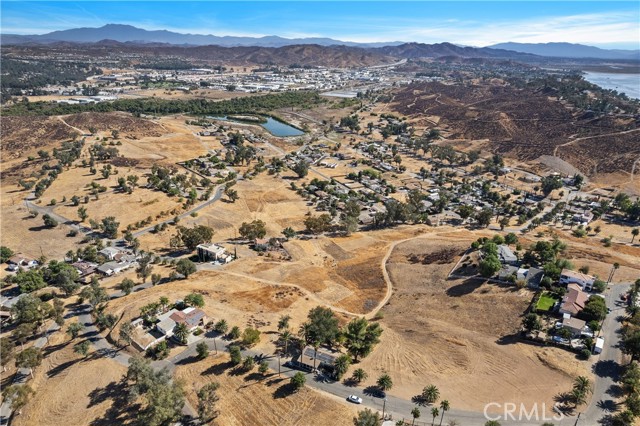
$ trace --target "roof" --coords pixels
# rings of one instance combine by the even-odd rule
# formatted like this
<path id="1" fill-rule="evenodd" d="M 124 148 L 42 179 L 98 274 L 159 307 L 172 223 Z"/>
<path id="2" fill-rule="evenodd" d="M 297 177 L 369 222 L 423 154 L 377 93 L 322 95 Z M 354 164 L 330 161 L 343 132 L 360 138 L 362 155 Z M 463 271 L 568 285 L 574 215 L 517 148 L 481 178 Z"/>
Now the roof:
<path id="1" fill-rule="evenodd" d="M 516 256 L 510 248 L 506 245 L 503 244 L 498 246 L 498 255 L 501 261 L 506 262 L 514 262 L 518 260 L 517 256 Z"/>
<path id="2" fill-rule="evenodd" d="M 171 314 L 169 318 L 177 323 L 184 323 L 191 327 L 197 326 L 200 322 L 206 315 L 202 310 L 193 307 L 189 307 L 182 311 L 176 311 Z"/>
<path id="3" fill-rule="evenodd" d="M 526 276 L 526 281 L 527 285 L 534 287 L 539 287 L 540 284 L 544 275 L 544 271 L 540 269 L 533 267 L 532 266 Z"/>
<path id="4" fill-rule="evenodd" d="M 570 284 L 568 287 L 568 291 L 564 297 L 561 306 L 561 310 L 575 314 L 579 313 L 584 307 L 589 297 L 587 293 L 583 292 L 578 286 L 574 284 Z"/>
<path id="5" fill-rule="evenodd" d="M 565 277 L 584 282 L 594 281 L 596 277 L 567 269 L 563 269 L 561 273 L 561 277 Z"/>
<path id="6" fill-rule="evenodd" d="M 112 255 L 112 256 L 121 252 L 121 250 L 117 248 L 113 247 L 106 247 L 99 251 L 99 253 L 107 255 Z"/>
<path id="7" fill-rule="evenodd" d="M 313 365 L 314 354 L 317 364 L 323 363 L 329 365 L 333 365 L 338 355 L 335 355 L 322 349 L 318 349 L 317 352 L 312 346 L 306 346 L 301 357 L 301 362 L 306 364 Z"/>
<path id="8" fill-rule="evenodd" d="M 585 328 L 586 322 L 577 318 L 573 317 L 569 318 L 564 318 L 562 322 L 563 326 L 578 330 L 581 330 Z"/>

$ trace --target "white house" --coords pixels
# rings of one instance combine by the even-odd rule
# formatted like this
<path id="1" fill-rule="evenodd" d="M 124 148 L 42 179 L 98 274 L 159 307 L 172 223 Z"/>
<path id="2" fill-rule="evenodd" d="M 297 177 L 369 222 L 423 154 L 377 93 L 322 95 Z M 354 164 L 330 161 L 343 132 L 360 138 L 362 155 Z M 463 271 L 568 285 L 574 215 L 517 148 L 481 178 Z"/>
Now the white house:
<path id="1" fill-rule="evenodd" d="M 595 281 L 595 277 L 585 274 L 567 269 L 563 269 L 560 276 L 559 283 L 565 285 L 573 283 L 577 284 L 584 291 L 591 291 Z"/>

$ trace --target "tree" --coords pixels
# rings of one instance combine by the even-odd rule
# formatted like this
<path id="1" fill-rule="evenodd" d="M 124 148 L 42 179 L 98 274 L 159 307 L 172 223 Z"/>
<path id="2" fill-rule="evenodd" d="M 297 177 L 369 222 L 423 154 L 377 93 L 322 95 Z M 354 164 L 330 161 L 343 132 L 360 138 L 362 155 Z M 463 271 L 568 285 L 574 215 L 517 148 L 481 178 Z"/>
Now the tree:
<path id="1" fill-rule="evenodd" d="M 442 400 L 440 404 L 441 415 L 440 424 L 441 425 L 443 420 L 444 414 L 450 409 L 450 405 L 448 400 Z"/>
<path id="2" fill-rule="evenodd" d="M 289 315 L 284 315 L 279 318 L 279 319 L 277 327 L 279 332 L 289 329 L 289 322 L 291 318 Z"/>
<path id="3" fill-rule="evenodd" d="M 296 231 L 292 229 L 294 228 L 288 227 L 284 229 L 283 228 L 282 234 L 288 239 L 294 238 L 296 235 Z"/>
<path id="4" fill-rule="evenodd" d="M 39 327 L 43 324 L 44 320 L 51 317 L 53 312 L 53 309 L 51 305 L 30 294 L 21 297 L 12 307 L 12 311 L 15 321 L 20 324 L 27 323 L 33 326 Z"/>
<path id="5" fill-rule="evenodd" d="M 2 392 L 5 401 L 10 401 L 10 405 L 12 410 L 20 414 L 22 409 L 27 403 L 30 397 L 35 393 L 31 387 L 26 384 L 16 384 L 6 387 Z"/>
<path id="6" fill-rule="evenodd" d="M 346 373 L 351 363 L 351 357 L 347 354 L 342 354 L 335 359 L 334 366 L 334 373 L 337 380 L 340 380 Z"/>
<path id="7" fill-rule="evenodd" d="M 208 226 L 198 225 L 192 228 L 188 228 L 180 225 L 177 229 L 177 233 L 174 238 L 180 243 L 178 244 L 185 246 L 190 252 L 196 249 L 198 245 L 211 242 L 214 234 L 214 230 Z"/>
<path id="8" fill-rule="evenodd" d="M 259 365 L 258 370 L 260 374 L 265 375 L 266 375 L 269 369 L 269 365 L 267 361 L 264 360 L 259 363 Z"/>
<path id="9" fill-rule="evenodd" d="M 6 367 L 15 357 L 15 346 L 13 342 L 7 337 L 2 337 L 0 340 L 0 362 L 3 368 L 3 371 L 6 371 Z"/>
<path id="10" fill-rule="evenodd" d="M 429 386 L 424 387 L 421 395 L 423 400 L 428 404 L 434 404 L 438 399 L 440 395 L 439 390 L 435 385 L 429 385 Z"/>
<path id="11" fill-rule="evenodd" d="M 560 177 L 556 175 L 550 175 L 542 178 L 541 181 L 541 188 L 544 195 L 547 196 L 554 190 L 557 189 L 562 188 L 562 181 Z"/>
<path id="12" fill-rule="evenodd" d="M 152 274 L 151 277 L 151 282 L 153 286 L 159 284 L 162 279 L 162 276 L 159 274 Z"/>
<path id="13" fill-rule="evenodd" d="M 127 345 L 131 344 L 132 340 L 133 328 L 131 322 L 126 322 L 120 327 L 119 334 L 119 340 L 123 341 Z"/>
<path id="14" fill-rule="evenodd" d="M 354 357 L 354 361 L 357 362 L 359 357 L 366 357 L 372 350 L 374 345 L 378 343 L 382 330 L 378 323 L 373 323 L 369 324 L 365 318 L 358 318 L 360 319 L 355 319 L 348 323 L 343 333 L 343 335 L 345 340 L 344 345 L 347 349 L 348 353 Z"/>
<path id="15" fill-rule="evenodd" d="M 299 160 L 299 161 L 295 163 L 292 167 L 292 169 L 297 175 L 300 178 L 307 176 L 309 169 L 309 163 L 303 160 Z"/>
<path id="16" fill-rule="evenodd" d="M 484 227 L 488 227 L 491 222 L 491 220 L 493 217 L 493 211 L 489 208 L 485 208 L 476 214 L 475 218 L 478 223 L 478 225 Z"/>
<path id="17" fill-rule="evenodd" d="M 70 324 L 69 324 L 67 328 L 66 333 L 70 336 L 72 340 L 74 340 L 78 337 L 80 332 L 84 329 L 84 326 L 79 322 L 74 322 Z"/>
<path id="18" fill-rule="evenodd" d="M 241 332 L 239 327 L 237 326 L 233 326 L 230 331 L 229 334 L 229 338 L 233 340 L 237 339 L 241 336 Z"/>
<path id="19" fill-rule="evenodd" d="M 239 232 L 242 237 L 247 240 L 254 240 L 260 238 L 264 238 L 266 234 L 266 225 L 263 221 L 259 220 L 255 220 L 249 223 L 243 222 L 239 228 Z"/>
<path id="20" fill-rule="evenodd" d="M 196 347 L 197 357 L 202 360 L 203 359 L 207 358 L 209 355 L 209 349 L 206 343 L 207 342 L 201 342 L 196 345 Z"/>
<path id="21" fill-rule="evenodd" d="M 640 233 L 640 229 L 639 228 L 635 228 L 631 231 L 632 237 L 631 243 L 632 245 L 635 239 Z"/>
<path id="22" fill-rule="evenodd" d="M 204 307 L 205 305 L 204 299 L 202 295 L 203 294 L 195 293 L 191 293 L 184 297 L 184 303 L 189 306 L 200 308 Z"/>
<path id="23" fill-rule="evenodd" d="M 98 281 L 94 279 L 90 285 L 84 288 L 80 293 L 80 297 L 84 302 L 84 300 L 88 301 L 91 306 L 95 308 L 102 303 L 110 299 L 104 288 L 100 287 Z"/>
<path id="24" fill-rule="evenodd" d="M 353 418 L 354 426 L 382 426 L 382 419 L 378 413 L 367 408 L 358 412 L 357 416 Z"/>
<path id="25" fill-rule="evenodd" d="M 189 259 L 183 258 L 178 261 L 176 265 L 176 271 L 181 274 L 185 276 L 185 278 L 189 278 L 187 277 L 197 271 L 196 265 L 191 261 Z"/>
<path id="26" fill-rule="evenodd" d="M 585 304 L 584 308 L 579 314 L 586 322 L 594 320 L 597 321 L 602 321 L 606 317 L 607 313 L 607 308 L 605 300 L 601 297 L 591 297 Z"/>
<path id="27" fill-rule="evenodd" d="M 318 216 L 310 216 L 305 219 L 304 222 L 305 227 L 308 232 L 314 234 L 319 234 L 328 231 L 330 228 L 332 219 L 330 215 L 325 213 Z"/>
<path id="28" fill-rule="evenodd" d="M 189 333 L 189 331 L 186 324 L 184 323 L 177 323 L 174 327 L 173 331 L 174 335 L 178 341 L 182 344 L 186 344 Z"/>
<path id="29" fill-rule="evenodd" d="M 86 207 L 82 206 L 80 207 L 79 207 L 77 211 L 78 217 L 79 217 L 81 222 L 84 222 L 88 217 L 88 215 Z"/>
<path id="30" fill-rule="evenodd" d="M 435 421 L 435 419 L 440 415 L 439 410 L 437 407 L 433 407 L 431 410 L 432 420 L 432 426 L 434 425 Z"/>
<path id="31" fill-rule="evenodd" d="M 496 255 L 487 255 L 479 262 L 478 267 L 480 273 L 484 278 L 489 278 L 495 275 L 502 267 L 502 265 Z"/>
<path id="32" fill-rule="evenodd" d="M 225 194 L 229 199 L 230 202 L 233 203 L 239 198 L 237 190 L 234 189 L 230 187 L 225 189 Z"/>
<path id="33" fill-rule="evenodd" d="M 16 365 L 20 368 L 29 368 L 33 379 L 33 369 L 40 365 L 43 357 L 41 349 L 34 347 L 30 347 L 17 354 L 16 359 Z"/>
<path id="34" fill-rule="evenodd" d="M 411 412 L 412 418 L 413 418 L 412 425 L 414 424 L 416 419 L 420 417 L 421 414 L 420 411 L 418 407 L 414 407 Z"/>
<path id="35" fill-rule="evenodd" d="M 252 356 L 249 356 L 245 357 L 242 363 L 242 369 L 246 372 L 250 371 L 254 368 L 255 364 L 255 360 Z"/>
<path id="36" fill-rule="evenodd" d="M 494 420 L 490 420 L 486 422 L 485 422 L 484 426 L 501 426 L 501 425 L 498 421 Z"/>
<path id="37" fill-rule="evenodd" d="M 318 306 L 309 311 L 308 317 L 305 340 L 314 344 L 319 345 L 325 343 L 332 344 L 336 339 L 339 332 L 338 319 L 330 308 L 327 308 Z"/>
<path id="38" fill-rule="evenodd" d="M 225 319 L 220 319 L 214 326 L 214 330 L 219 333 L 225 334 L 228 330 L 228 324 Z"/>
<path id="39" fill-rule="evenodd" d="M 530 332 L 533 330 L 539 330 L 543 327 L 538 317 L 539 316 L 534 313 L 529 313 L 523 318 L 522 325 L 524 329 L 528 332 Z"/>
<path id="40" fill-rule="evenodd" d="M 8 247 L 4 246 L 0 246 L 0 263 L 6 263 L 14 254 L 13 250 L 12 250 Z"/>
<path id="41" fill-rule="evenodd" d="M 85 340 L 75 345 L 74 346 L 74 352 L 86 357 L 89 351 L 90 345 L 89 340 Z"/>
<path id="42" fill-rule="evenodd" d="M 141 278 L 143 284 L 149 275 L 151 275 L 153 268 L 151 255 L 146 255 L 138 259 L 138 265 L 136 271 L 137 277 Z"/>
<path id="43" fill-rule="evenodd" d="M 239 365 L 242 361 L 242 357 L 240 349 L 240 347 L 235 345 L 233 345 L 229 347 L 229 351 L 231 363 L 234 365 Z"/>
<path id="44" fill-rule="evenodd" d="M 118 287 L 125 295 L 130 295 L 132 291 L 135 284 L 132 279 L 126 278 L 122 280 Z"/>
<path id="45" fill-rule="evenodd" d="M 46 284 L 43 277 L 41 271 L 33 269 L 23 271 L 25 270 L 19 270 L 13 278 L 13 282 L 19 287 L 21 293 L 29 293 L 40 289 L 46 287 Z"/>
<path id="46" fill-rule="evenodd" d="M 359 383 L 367 379 L 368 378 L 368 374 L 361 368 L 355 369 L 352 375 L 353 379 L 357 381 Z"/>
<path id="47" fill-rule="evenodd" d="M 256 344 L 260 341 L 260 336 L 261 332 L 259 330 L 249 327 L 244 330 L 244 331 L 242 335 L 242 343 L 245 345 L 250 347 L 255 345 Z"/>
<path id="48" fill-rule="evenodd" d="M 109 216 L 102 219 L 100 226 L 100 228 L 104 234 L 106 238 L 115 239 L 117 236 L 120 223 L 115 220 L 115 217 Z"/>
<path id="49" fill-rule="evenodd" d="M 574 400 L 575 405 L 578 406 L 584 404 L 586 401 L 586 396 L 592 392 L 591 383 L 587 377 L 583 376 L 578 376 L 574 381 L 571 394 Z"/>
<path id="50" fill-rule="evenodd" d="M 386 391 L 391 389 L 393 385 L 392 378 L 386 373 L 382 375 L 377 379 L 376 383 L 381 390 Z"/>
<path id="51" fill-rule="evenodd" d="M 44 214 L 43 217 L 44 226 L 48 227 L 49 228 L 53 228 L 58 226 L 58 224 L 57 220 L 56 220 L 48 214 Z"/>
<path id="52" fill-rule="evenodd" d="M 303 387 L 306 381 L 306 379 L 305 375 L 301 372 L 297 372 L 290 380 L 290 384 L 291 384 L 295 391 L 297 391 Z"/>
<path id="53" fill-rule="evenodd" d="M 205 422 L 209 422 L 215 418 L 216 418 L 219 413 L 215 406 L 219 399 L 217 392 L 220 383 L 214 382 L 205 385 L 197 392 L 198 402 L 197 410 L 201 421 Z"/>

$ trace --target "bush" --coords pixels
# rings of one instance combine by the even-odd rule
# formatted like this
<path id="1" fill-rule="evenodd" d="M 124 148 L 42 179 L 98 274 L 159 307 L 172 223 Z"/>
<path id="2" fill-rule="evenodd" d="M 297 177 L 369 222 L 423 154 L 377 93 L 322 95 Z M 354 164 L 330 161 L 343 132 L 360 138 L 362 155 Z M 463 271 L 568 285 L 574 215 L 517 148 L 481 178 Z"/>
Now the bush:
<path id="1" fill-rule="evenodd" d="M 259 330 L 249 327 L 244 330 L 244 331 L 242 335 L 242 343 L 248 346 L 253 346 L 259 342 L 260 340 L 260 336 L 261 332 Z"/>
<path id="2" fill-rule="evenodd" d="M 592 354 L 590 350 L 586 348 L 584 349 L 582 349 L 579 354 L 580 359 L 587 360 L 591 357 Z"/>

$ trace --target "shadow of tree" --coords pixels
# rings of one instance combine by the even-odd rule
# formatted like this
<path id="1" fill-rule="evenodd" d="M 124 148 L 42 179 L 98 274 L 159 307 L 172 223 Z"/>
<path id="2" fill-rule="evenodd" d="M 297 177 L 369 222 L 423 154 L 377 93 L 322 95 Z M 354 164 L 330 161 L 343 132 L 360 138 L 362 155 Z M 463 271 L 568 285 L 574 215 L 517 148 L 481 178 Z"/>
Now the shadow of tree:
<path id="1" fill-rule="evenodd" d="M 47 372 L 47 376 L 50 378 L 54 377 L 60 374 L 83 359 L 80 358 L 69 361 L 68 361 L 58 365 Z"/>
<path id="2" fill-rule="evenodd" d="M 606 412 L 616 412 L 618 409 L 618 404 L 614 401 L 609 399 L 607 400 L 600 400 L 596 402 L 597 407 Z"/>
<path id="3" fill-rule="evenodd" d="M 455 285 L 451 287 L 446 290 L 446 294 L 451 297 L 459 297 L 473 293 L 475 291 L 484 284 L 485 280 L 483 279 L 471 279 L 465 279 L 462 283 Z"/>
<path id="4" fill-rule="evenodd" d="M 278 399 L 285 398 L 292 395 L 297 392 L 297 390 L 293 384 L 289 383 L 285 383 L 279 387 L 274 391 L 273 396 L 274 399 Z"/>
<path id="5" fill-rule="evenodd" d="M 108 426 L 116 424 L 124 424 L 138 419 L 142 408 L 140 404 L 130 404 L 126 381 L 124 378 L 118 382 L 114 381 L 101 388 L 97 388 L 89 393 L 90 400 L 87 408 L 95 406 L 108 400 L 112 400 L 112 403 L 103 416 L 94 420 L 89 424 L 92 426 Z"/>
<path id="6" fill-rule="evenodd" d="M 620 365 L 616 362 L 612 360 L 599 360 L 593 365 L 592 369 L 595 375 L 599 377 L 608 377 L 617 380 L 619 376 L 620 372 Z"/>
<path id="7" fill-rule="evenodd" d="M 220 375 L 224 373 L 229 369 L 235 366 L 230 362 L 223 362 L 225 363 L 221 363 L 213 365 L 207 369 L 202 372 L 201 375 L 205 376 L 206 375 L 212 374 L 216 375 Z"/>

